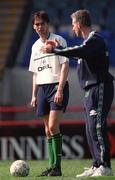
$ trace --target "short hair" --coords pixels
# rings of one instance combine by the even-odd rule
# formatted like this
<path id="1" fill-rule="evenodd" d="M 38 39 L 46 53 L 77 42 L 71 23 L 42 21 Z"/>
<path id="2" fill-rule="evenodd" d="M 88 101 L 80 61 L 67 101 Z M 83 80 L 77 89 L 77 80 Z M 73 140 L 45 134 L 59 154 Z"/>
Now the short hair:
<path id="1" fill-rule="evenodd" d="M 75 22 L 80 22 L 83 26 L 90 27 L 91 27 L 91 21 L 90 12 L 89 11 L 84 9 L 85 10 L 79 10 L 75 12 L 72 14 L 71 13 L 71 18 L 75 20 Z"/>
<path id="2" fill-rule="evenodd" d="M 35 11 L 32 21 L 33 25 L 35 20 L 35 19 L 39 18 L 40 19 L 47 23 L 49 23 L 50 22 L 48 14 L 44 11 L 37 11 L 36 13 Z"/>

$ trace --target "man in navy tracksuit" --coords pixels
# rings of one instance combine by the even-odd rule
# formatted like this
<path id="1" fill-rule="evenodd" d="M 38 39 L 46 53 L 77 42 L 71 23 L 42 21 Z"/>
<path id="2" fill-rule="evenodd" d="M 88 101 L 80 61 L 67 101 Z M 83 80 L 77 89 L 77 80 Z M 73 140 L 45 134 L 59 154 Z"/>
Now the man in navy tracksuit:
<path id="1" fill-rule="evenodd" d="M 113 175 L 112 172 L 110 158 L 110 146 L 108 141 L 107 130 L 107 123 L 106 119 L 112 103 L 114 94 L 113 80 L 113 76 L 108 72 L 109 65 L 109 61 L 108 52 L 106 45 L 102 37 L 96 32 L 92 31 L 91 26 L 91 22 L 90 15 L 89 11 L 85 10 L 79 10 L 71 15 L 72 20 L 72 24 L 73 30 L 78 37 L 83 37 L 84 41 L 82 45 L 63 49 L 56 49 L 52 50 L 58 55 L 69 57 L 78 57 L 78 63 L 77 68 L 79 81 L 82 89 L 84 89 L 84 102 L 86 121 L 86 131 L 87 139 L 91 153 L 93 162 L 91 168 L 76 176 L 76 177 L 99 176 L 109 176 Z"/>

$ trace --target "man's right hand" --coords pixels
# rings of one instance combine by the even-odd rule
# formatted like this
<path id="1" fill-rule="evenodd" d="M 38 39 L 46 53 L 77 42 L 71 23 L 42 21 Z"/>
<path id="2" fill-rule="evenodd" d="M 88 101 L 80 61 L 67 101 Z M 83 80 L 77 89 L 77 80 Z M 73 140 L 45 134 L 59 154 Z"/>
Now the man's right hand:
<path id="1" fill-rule="evenodd" d="M 33 97 L 31 100 L 31 104 L 30 102 L 31 107 L 36 107 L 37 103 L 37 101 L 36 97 Z"/>
<path id="2" fill-rule="evenodd" d="M 59 43 L 57 39 L 53 39 L 55 40 L 47 40 L 45 44 L 45 45 L 41 50 L 42 53 L 52 53 L 54 48 L 55 48 L 60 45 L 59 44 Z"/>

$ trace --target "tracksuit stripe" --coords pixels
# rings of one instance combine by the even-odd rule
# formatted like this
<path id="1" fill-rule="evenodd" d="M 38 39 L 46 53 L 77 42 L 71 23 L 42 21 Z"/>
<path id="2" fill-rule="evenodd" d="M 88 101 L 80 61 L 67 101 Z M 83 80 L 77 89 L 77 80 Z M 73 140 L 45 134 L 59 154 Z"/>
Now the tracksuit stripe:
<path id="1" fill-rule="evenodd" d="M 102 133 L 102 129 L 101 131 L 102 127 L 102 122 L 101 121 L 102 115 L 103 103 L 104 89 L 104 83 L 101 83 L 99 86 L 99 101 L 97 111 L 97 121 L 95 122 L 97 122 L 96 126 L 96 130 L 98 139 L 100 146 L 101 152 L 100 157 L 101 155 L 101 161 L 104 162 L 104 157 L 105 147 L 103 138 Z"/>

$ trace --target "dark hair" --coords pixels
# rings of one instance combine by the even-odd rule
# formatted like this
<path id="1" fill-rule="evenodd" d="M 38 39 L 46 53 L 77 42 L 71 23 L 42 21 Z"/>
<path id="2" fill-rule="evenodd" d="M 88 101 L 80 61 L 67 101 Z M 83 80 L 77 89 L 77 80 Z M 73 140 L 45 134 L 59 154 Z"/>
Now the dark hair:
<path id="1" fill-rule="evenodd" d="M 75 19 L 76 22 L 80 22 L 83 26 L 90 27 L 91 27 L 91 23 L 90 12 L 87 10 L 79 10 L 77 11 L 70 16 L 72 17 L 70 18 Z"/>
<path id="2" fill-rule="evenodd" d="M 48 14 L 44 11 L 37 11 L 36 13 L 35 11 L 32 21 L 33 25 L 36 18 L 38 18 L 42 20 L 47 23 L 49 23 L 50 22 Z"/>

